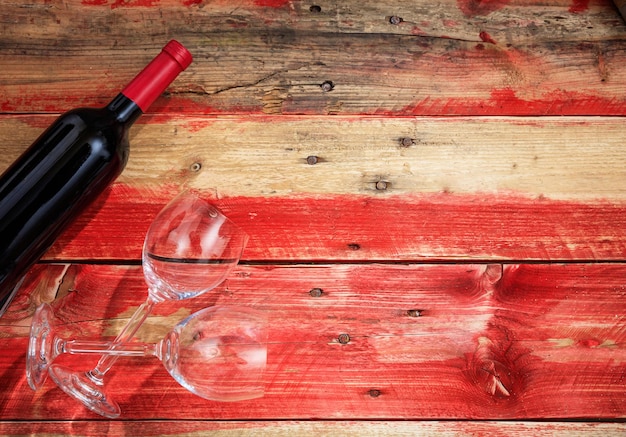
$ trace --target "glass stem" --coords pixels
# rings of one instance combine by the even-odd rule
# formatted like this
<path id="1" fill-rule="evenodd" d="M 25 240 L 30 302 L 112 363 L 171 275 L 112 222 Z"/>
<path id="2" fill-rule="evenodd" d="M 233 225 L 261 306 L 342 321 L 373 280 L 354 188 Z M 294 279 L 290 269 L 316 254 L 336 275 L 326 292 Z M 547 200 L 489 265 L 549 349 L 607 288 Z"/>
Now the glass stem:
<path id="1" fill-rule="evenodd" d="M 137 309 L 127 324 L 110 346 L 109 352 L 114 351 L 122 345 L 132 339 L 132 338 L 151 312 L 156 302 L 149 298 L 148 300 Z M 87 376 L 95 383 L 99 385 L 103 385 L 103 378 L 106 373 L 116 361 L 119 356 L 115 354 L 105 354 L 100 359 L 95 368 L 87 372 Z"/>
<path id="2" fill-rule="evenodd" d="M 104 354 L 108 355 L 133 357 L 144 356 L 153 356 L 157 355 L 156 348 L 158 343 L 149 344 L 147 343 L 120 343 L 97 341 L 70 340 L 68 341 L 60 341 L 56 348 L 59 354 L 63 353 L 74 354 Z"/>

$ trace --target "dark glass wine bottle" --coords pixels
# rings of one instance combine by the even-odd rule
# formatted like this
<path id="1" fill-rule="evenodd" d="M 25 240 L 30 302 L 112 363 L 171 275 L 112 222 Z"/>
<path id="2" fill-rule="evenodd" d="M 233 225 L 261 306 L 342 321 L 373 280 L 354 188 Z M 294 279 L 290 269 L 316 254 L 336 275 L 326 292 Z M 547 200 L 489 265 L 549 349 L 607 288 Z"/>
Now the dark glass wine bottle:
<path id="1" fill-rule="evenodd" d="M 192 60 L 191 54 L 179 42 L 172 40 L 163 49 L 106 107 L 98 109 L 90 108 L 74 109 L 60 116 L 0 177 L 0 318 L 6 310 L 27 270 L 38 261 L 61 233 L 122 171 L 126 164 L 129 152 L 128 133 L 130 127 L 179 74 L 187 68 Z"/>

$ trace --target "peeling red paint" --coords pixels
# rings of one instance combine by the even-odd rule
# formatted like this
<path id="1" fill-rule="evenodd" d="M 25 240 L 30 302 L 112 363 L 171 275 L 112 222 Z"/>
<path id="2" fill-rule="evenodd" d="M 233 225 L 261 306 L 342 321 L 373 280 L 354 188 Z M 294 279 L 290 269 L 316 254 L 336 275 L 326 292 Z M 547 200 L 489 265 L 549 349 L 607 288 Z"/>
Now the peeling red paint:
<path id="1" fill-rule="evenodd" d="M 81 4 L 88 6 L 108 6 L 112 9 L 121 8 L 144 7 L 155 7 L 160 4 L 160 0 L 114 0 L 110 3 L 109 0 L 82 0 Z"/>
<path id="2" fill-rule="evenodd" d="M 510 87 L 492 89 L 485 97 L 461 97 L 457 96 L 435 97 L 425 97 L 405 105 L 394 108 L 391 102 L 386 102 L 378 108 L 353 108 L 346 104 L 341 107 L 340 115 L 410 116 L 487 115 L 535 116 L 550 115 L 603 116 L 626 116 L 626 99 L 619 95 L 609 97 L 584 91 L 575 91 L 563 89 L 551 89 L 540 94 L 527 89 L 518 90 Z M 182 114 L 189 115 L 265 115 L 262 101 L 252 96 L 245 102 L 236 105 L 230 100 L 220 102 L 208 97 L 170 95 L 161 97 L 150 107 L 149 114 L 155 115 L 168 113 L 167 117 L 176 117 Z M 106 105 L 108 97 L 85 99 L 73 96 L 62 99 L 56 96 L 40 93 L 32 97 L 21 97 L 0 102 L 0 110 L 4 113 L 34 111 L 58 114 L 70 108 L 83 106 L 96 107 Z M 313 98 L 305 100 L 290 96 L 282 104 L 281 115 L 326 115 L 328 110 L 327 101 L 321 98 Z M 486 43 L 480 43 L 475 46 L 475 53 L 487 52 Z M 103 96 L 115 95 L 113 91 L 105 90 L 96 94 Z"/>
<path id="3" fill-rule="evenodd" d="M 257 6 L 263 7 L 280 8 L 287 6 L 290 2 L 290 0 L 254 0 L 254 4 Z"/>
<path id="4" fill-rule="evenodd" d="M 577 92 L 557 89 L 546 93 L 537 98 L 527 99 L 519 97 L 514 89 L 510 88 L 493 89 L 488 99 L 464 99 L 458 98 L 442 99 L 432 99 L 428 98 L 407 106 L 397 111 L 377 112 L 378 115 L 507 115 L 615 115 L 621 116 L 626 115 L 626 101 L 617 97 L 612 98 L 590 95 L 583 92 Z"/>
<path id="5" fill-rule="evenodd" d="M 581 13 L 587 11 L 589 7 L 589 0 L 572 0 L 571 6 L 569 8 L 569 12 L 574 13 Z"/>
<path id="6" fill-rule="evenodd" d="M 495 40 L 490 36 L 490 34 L 485 31 L 481 31 L 479 34 L 479 36 L 483 42 L 485 42 L 493 44 L 497 44 Z"/>
<path id="7" fill-rule="evenodd" d="M 477 16 L 484 16 L 501 9 L 509 3 L 509 0 L 457 0 L 457 5 L 464 15 L 469 18 Z"/>

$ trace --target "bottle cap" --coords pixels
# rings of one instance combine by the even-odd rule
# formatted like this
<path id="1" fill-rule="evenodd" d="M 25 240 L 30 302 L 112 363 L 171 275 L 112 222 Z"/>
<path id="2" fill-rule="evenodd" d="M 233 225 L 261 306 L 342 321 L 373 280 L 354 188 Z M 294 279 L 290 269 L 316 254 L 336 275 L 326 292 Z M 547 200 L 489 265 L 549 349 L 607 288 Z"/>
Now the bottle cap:
<path id="1" fill-rule="evenodd" d="M 193 59 L 191 54 L 182 44 L 175 40 L 171 40 L 163 49 L 163 51 L 171 55 L 180 65 L 183 71 L 191 64 Z"/>

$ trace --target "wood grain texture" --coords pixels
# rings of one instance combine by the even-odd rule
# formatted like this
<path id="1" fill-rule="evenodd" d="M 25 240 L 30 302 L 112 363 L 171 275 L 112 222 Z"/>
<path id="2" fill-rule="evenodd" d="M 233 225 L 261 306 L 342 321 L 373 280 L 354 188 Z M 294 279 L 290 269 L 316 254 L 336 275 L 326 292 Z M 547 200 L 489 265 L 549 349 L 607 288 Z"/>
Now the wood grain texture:
<path id="1" fill-rule="evenodd" d="M 0 0 L 0 172 L 7 167 L 58 113 L 76 106 L 105 105 L 170 37 L 181 40 L 196 59 L 133 129 L 131 160 L 123 175 L 59 240 L 33 270 L 0 325 L 0 434 L 145 435 L 540 435 L 624 434 L 625 396 L 626 186 L 623 122 L 626 115 L 626 25 L 610 0 L 491 1 L 459 0 L 428 1 L 172 0 Z M 153 216 L 184 186 L 199 189 L 252 236 L 242 263 L 231 277 L 211 293 L 184 303 L 160 305 L 139 334 L 141 339 L 155 341 L 183 316 L 208 305 L 237 303 L 267 310 L 270 320 L 269 358 L 263 399 L 236 403 L 207 402 L 182 389 L 153 358 L 120 360 L 110 374 L 110 388 L 123 409 L 122 421 L 104 421 L 68 398 L 50 382 L 36 394 L 27 387 L 24 368 L 30 318 L 39 302 L 51 302 L 65 335 L 113 339 L 147 294 L 139 263 L 142 241 Z M 63 357 L 59 360 L 77 368 L 90 368 L 98 357 Z"/>
<path id="2" fill-rule="evenodd" d="M 625 216 L 626 173 L 621 119 L 605 118 L 514 118 L 388 119 L 382 118 L 286 117 L 253 118 L 154 116 L 133 129 L 131 159 L 119 181 L 65 233 L 47 255 L 46 260 L 111 260 L 140 261 L 142 242 L 150 222 L 164 204 L 185 186 L 201 190 L 252 237 L 243 258 L 250 261 L 347 260 L 370 261 L 460 260 L 621 260 L 626 252 Z M 0 120 L 0 166 L 5 169 L 53 118 L 48 116 L 11 116 Z M 309 156 L 316 156 L 316 165 L 306 163 Z"/>
<path id="3" fill-rule="evenodd" d="M 625 98 L 619 78 L 625 75 L 624 41 L 556 44 L 556 47 L 493 47 L 478 43 L 444 39 L 427 40 L 410 36 L 290 35 L 237 34 L 231 40 L 219 41 L 230 34 L 199 40 L 195 37 L 181 38 L 198 59 L 149 111 L 156 112 L 168 111 L 195 114 L 211 114 L 362 115 L 622 115 L 626 114 Z M 79 48 L 74 55 L 66 56 L 55 65 L 45 65 L 45 56 L 27 54 L 17 60 L 12 53 L 0 57 L 4 71 L 0 85 L 1 111 L 6 112 L 61 112 L 73 107 L 103 105 L 111 99 L 154 53 L 146 49 L 99 49 L 97 57 L 92 56 L 93 47 Z M 331 91 L 325 93 L 320 85 L 327 81 L 334 83 Z"/>
<path id="4" fill-rule="evenodd" d="M 268 312 L 269 330 L 265 398 L 235 403 L 210 402 L 194 396 L 178 385 L 155 359 L 127 359 L 118 361 L 108 380 L 112 394 L 121 404 L 125 419 L 195 419 L 201 414 L 214 419 L 433 419 L 437 418 L 510 419 L 623 418 L 626 397 L 623 388 L 626 365 L 624 316 L 625 270 L 620 264 L 525 265 L 330 265 L 308 266 L 241 266 L 227 281 L 212 292 L 182 304 L 162 304 L 137 335 L 148 342 L 160 339 L 180 318 L 203 307 L 216 304 L 248 305 Z M 37 301 L 51 301 L 62 327 L 83 336 L 114 337 L 146 294 L 139 266 L 72 265 L 68 270 L 55 265 L 36 273 L 49 275 L 48 286 L 32 291 L 25 289 L 1 323 L 3 335 L 0 344 L 6 352 L 0 360 L 2 380 L 8 382 L 0 390 L 2 418 L 20 420 L 94 418 L 79 405 L 68 405 L 66 395 L 50 384 L 36 394 L 26 386 L 23 368 L 29 315 Z M 66 356 L 58 360 L 74 366 L 88 368 L 93 360 Z M 343 345 L 337 338 L 346 333 L 350 340 Z M 323 290 L 320 296 L 309 293 L 314 287 Z"/>
<path id="5" fill-rule="evenodd" d="M 55 39 L 75 43 L 89 44 L 89 40 L 78 39 L 72 32 L 78 29 L 91 29 L 98 33 L 94 37 L 111 36 L 110 44 L 119 43 L 129 38 L 137 39 L 139 34 L 146 37 L 145 42 L 177 33 L 218 33 L 223 30 L 234 31 L 275 29 L 325 33 L 379 34 L 394 34 L 437 37 L 482 42 L 480 32 L 488 32 L 495 39 L 505 43 L 524 41 L 541 42 L 571 40 L 579 41 L 608 40 L 621 35 L 623 24 L 611 2 L 605 0 L 585 1 L 560 0 L 515 2 L 503 1 L 478 2 L 459 0 L 443 0 L 435 4 L 425 1 L 398 0 L 390 4 L 349 0 L 327 0 L 316 2 L 293 0 L 240 0 L 204 2 L 200 0 L 49 0 L 45 2 L 33 2 L 28 20 L 20 19 L 25 13 L 19 4 L 6 2 L 1 17 L 6 29 L 11 28 L 15 33 L 7 36 L 9 42 L 18 41 L 20 35 L 29 35 L 34 41 Z M 391 23 L 391 16 L 402 18 L 396 25 Z"/>
<path id="6" fill-rule="evenodd" d="M 204 420 L 174 422 L 170 421 L 114 421 L 110 422 L 91 420 L 71 422 L 65 421 L 28 423 L 4 422 L 0 421 L 0 432 L 5 436 L 28 435 L 71 435 L 79 437 L 108 435 L 185 436 L 241 437 L 246 436 L 271 437 L 308 436 L 325 436 L 346 437 L 366 435 L 387 436 L 471 436 L 482 435 L 533 436 L 544 437 L 564 435 L 578 437 L 599 434 L 609 437 L 623 435 L 625 429 L 624 425 L 617 423 L 579 422 L 555 422 L 547 423 L 525 422 L 487 422 L 447 421 L 443 422 L 379 421 L 213 421 Z"/>
<path id="7" fill-rule="evenodd" d="M 0 49 L 0 109 L 4 112 L 60 112 L 75 106 L 105 104 L 154 54 L 154 48 L 174 36 L 186 44 L 197 60 L 151 110 L 211 114 L 257 113 L 262 114 L 498 115 L 626 115 L 626 102 L 620 78 L 626 74 L 626 27 L 610 2 L 586 3 L 582 11 L 570 11 L 575 3 L 561 1 L 508 7 L 504 1 L 481 6 L 472 1 L 447 2 L 440 4 L 401 2 L 390 10 L 383 4 L 377 6 L 338 2 L 320 5 L 323 14 L 311 14 L 309 3 L 293 1 L 259 5 L 251 1 L 202 4 L 172 1 L 162 2 L 98 2 L 42 2 L 26 8 L 10 4 L 0 18 L 5 30 Z M 397 27 L 389 23 L 389 15 L 400 14 L 404 20 Z M 320 86 L 325 80 L 333 83 L 332 91 L 324 92 Z M 49 56 L 59 57 L 50 64 Z"/>
<path id="8" fill-rule="evenodd" d="M 555 200 L 626 202 L 626 152 L 624 146 L 624 124 L 622 118 L 548 117 L 395 118 L 373 117 L 173 117 L 156 116 L 144 118 L 132 131 L 130 161 L 118 181 L 138 189 L 157 188 L 165 184 L 209 190 L 216 197 L 255 197 L 301 195 L 370 195 L 380 197 L 431 194 L 488 194 L 502 193 Z M 54 118 L 50 116 L 11 116 L 0 118 L 0 171 L 8 167 Z M 309 156 L 317 158 L 314 165 L 306 163 Z M 385 182 L 384 190 L 375 184 Z"/>
<path id="9" fill-rule="evenodd" d="M 620 261 L 626 252 L 625 215 L 624 206 L 610 202 L 582 203 L 533 199 L 516 196 L 462 195 L 441 194 L 430 196 L 410 196 L 383 198 L 364 196 L 292 196 L 285 198 L 252 198 L 244 197 L 215 199 L 214 203 L 229 217 L 249 234 L 250 239 L 243 254 L 243 261 L 273 262 L 376 261 L 406 262 L 411 261 L 522 261 Z M 153 218 L 176 190 L 135 190 L 117 183 L 103 199 L 85 212 L 58 240 L 45 256 L 46 261 L 83 260 L 139 263 L 144 236 Z"/>

